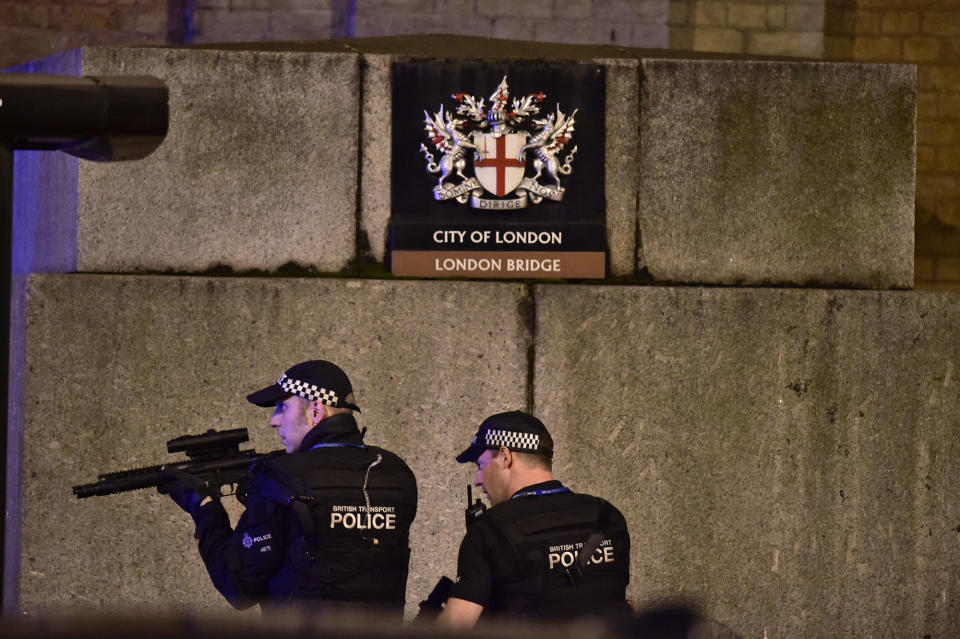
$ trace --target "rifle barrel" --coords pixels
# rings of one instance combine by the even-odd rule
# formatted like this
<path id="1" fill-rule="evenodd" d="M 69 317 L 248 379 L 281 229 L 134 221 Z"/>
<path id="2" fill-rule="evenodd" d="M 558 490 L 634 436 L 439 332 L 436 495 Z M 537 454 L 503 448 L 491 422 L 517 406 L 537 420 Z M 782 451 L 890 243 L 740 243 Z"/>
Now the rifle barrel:
<path id="1" fill-rule="evenodd" d="M 199 477 L 210 484 L 239 477 L 248 470 L 255 459 L 273 455 L 278 451 L 259 455 L 255 450 L 245 450 L 232 457 L 202 461 L 187 461 L 104 474 L 99 476 L 99 481 L 89 484 L 73 486 L 73 493 L 80 499 L 95 496 L 101 496 L 158 486 L 163 480 L 163 469 L 179 470 Z M 227 473 L 229 477 L 220 477 Z"/>

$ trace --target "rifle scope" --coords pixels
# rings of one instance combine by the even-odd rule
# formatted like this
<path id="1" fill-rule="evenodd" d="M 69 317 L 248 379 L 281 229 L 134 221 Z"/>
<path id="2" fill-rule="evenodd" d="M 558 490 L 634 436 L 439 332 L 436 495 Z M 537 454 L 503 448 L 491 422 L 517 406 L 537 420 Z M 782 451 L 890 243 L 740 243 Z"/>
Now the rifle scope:
<path id="1" fill-rule="evenodd" d="M 239 428 L 230 430 L 218 431 L 211 429 L 204 434 L 193 436 L 186 435 L 172 439 L 167 442 L 167 449 L 169 453 L 185 451 L 191 457 L 213 450 L 220 450 L 232 447 L 239 447 L 239 444 L 249 441 L 247 428 Z"/>

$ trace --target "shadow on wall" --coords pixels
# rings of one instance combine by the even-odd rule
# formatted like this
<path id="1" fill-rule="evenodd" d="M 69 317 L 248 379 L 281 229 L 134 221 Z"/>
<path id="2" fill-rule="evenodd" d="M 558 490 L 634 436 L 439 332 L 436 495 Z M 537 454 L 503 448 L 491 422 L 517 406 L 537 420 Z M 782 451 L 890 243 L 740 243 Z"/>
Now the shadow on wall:
<path id="1" fill-rule="evenodd" d="M 936 290 L 960 291 L 960 228 L 943 221 L 933 213 L 918 206 L 916 215 L 915 230 L 915 289 Z"/>
<path id="2" fill-rule="evenodd" d="M 640 609 L 633 618 L 614 635 L 626 639 L 741 639 L 739 635 L 722 625 L 704 618 L 696 605 L 683 601 L 658 604 Z"/>

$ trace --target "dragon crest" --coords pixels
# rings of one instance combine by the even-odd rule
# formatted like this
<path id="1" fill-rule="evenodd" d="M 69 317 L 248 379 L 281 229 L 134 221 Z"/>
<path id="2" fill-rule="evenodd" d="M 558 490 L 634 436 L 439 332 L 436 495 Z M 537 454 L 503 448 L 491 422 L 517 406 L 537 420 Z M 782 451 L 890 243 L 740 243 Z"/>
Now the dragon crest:
<path id="1" fill-rule="evenodd" d="M 507 79 L 505 75 L 492 94 L 486 99 L 463 92 L 454 93 L 450 96 L 456 105 L 454 117 L 442 106 L 432 114 L 424 110 L 424 125 L 430 147 L 421 142 L 420 151 L 424 154 L 427 172 L 440 175 L 432 193 L 437 200 L 453 199 L 465 204 L 469 199 L 474 208 L 495 209 L 525 209 L 528 200 L 536 204 L 545 198 L 559 202 L 565 193 L 560 178 L 571 174 L 576 145 L 561 160 L 559 156 L 572 139 L 577 109 L 567 115 L 556 105 L 554 112 L 540 117 L 541 107 L 547 96 L 542 91 L 511 99 Z M 528 155 L 532 159 L 533 175 L 526 176 Z M 540 183 L 542 175 L 548 183 Z M 474 176 L 467 175 L 470 167 Z M 485 193 L 496 198 L 483 197 Z"/>

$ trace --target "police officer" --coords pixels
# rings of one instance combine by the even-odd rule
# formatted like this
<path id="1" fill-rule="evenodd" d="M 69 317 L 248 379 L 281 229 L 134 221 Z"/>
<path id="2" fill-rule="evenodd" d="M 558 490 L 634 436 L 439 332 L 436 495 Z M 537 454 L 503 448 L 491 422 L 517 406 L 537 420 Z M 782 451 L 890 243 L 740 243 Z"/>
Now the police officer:
<path id="1" fill-rule="evenodd" d="M 477 470 L 474 484 L 482 489 L 492 506 L 469 529 L 461 544 L 458 561 L 458 575 L 438 624 L 465 629 L 474 626 L 481 614 L 546 619 L 563 619 L 591 615 L 613 622 L 629 615 L 624 593 L 629 580 L 630 540 L 622 513 L 603 499 L 573 492 L 552 476 L 553 441 L 543 423 L 531 414 L 515 411 L 492 415 L 482 423 L 470 446 L 456 458 L 459 463 L 476 462 Z"/>
<path id="2" fill-rule="evenodd" d="M 214 585 L 237 610 L 260 603 L 262 607 L 295 605 L 322 610 L 337 608 L 385 609 L 403 615 L 409 556 L 408 534 L 418 505 L 415 476 L 401 458 L 386 450 L 366 445 L 352 413 L 360 410 L 353 402 L 352 385 L 343 370 L 328 361 L 316 360 L 293 365 L 274 383 L 247 396 L 249 402 L 274 409 L 269 424 L 276 429 L 286 453 L 273 456 L 251 469 L 244 510 L 234 530 L 223 507 L 203 481 L 181 472 L 169 473 L 170 480 L 158 487 L 194 518 L 200 553 Z"/>

